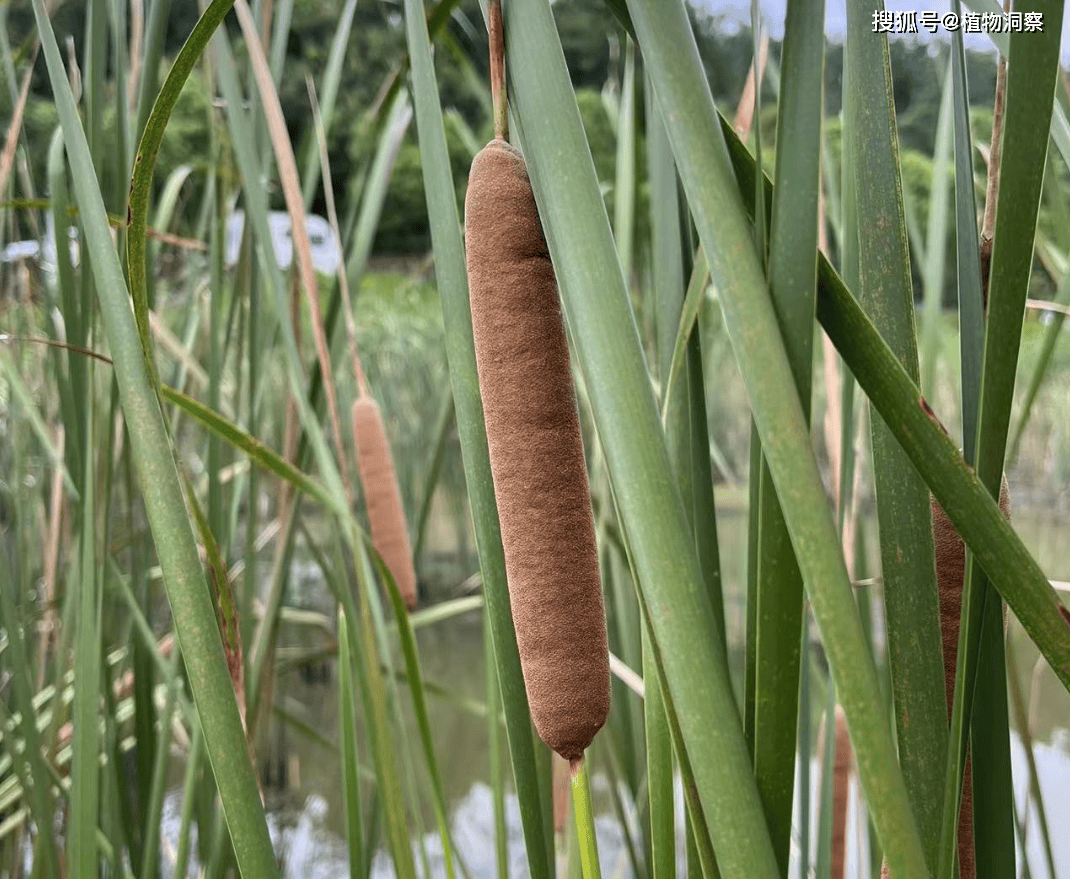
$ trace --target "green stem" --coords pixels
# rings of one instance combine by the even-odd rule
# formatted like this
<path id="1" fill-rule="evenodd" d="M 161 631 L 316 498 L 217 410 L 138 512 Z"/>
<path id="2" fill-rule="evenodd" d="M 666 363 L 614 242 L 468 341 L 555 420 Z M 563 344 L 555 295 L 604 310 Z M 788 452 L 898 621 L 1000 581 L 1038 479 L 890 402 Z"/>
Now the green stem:
<path id="1" fill-rule="evenodd" d="M 601 879 L 596 838 L 587 767 L 587 762 L 583 756 L 571 764 L 570 771 L 575 820 L 579 845 L 583 879 Z"/>

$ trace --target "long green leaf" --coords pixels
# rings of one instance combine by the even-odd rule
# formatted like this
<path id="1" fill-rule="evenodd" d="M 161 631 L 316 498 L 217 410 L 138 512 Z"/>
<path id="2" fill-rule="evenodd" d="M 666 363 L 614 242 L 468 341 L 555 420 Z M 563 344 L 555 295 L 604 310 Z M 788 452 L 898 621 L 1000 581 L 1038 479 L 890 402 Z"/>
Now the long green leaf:
<path id="1" fill-rule="evenodd" d="M 935 578 L 929 491 L 890 432 L 877 418 L 870 421 L 881 550 L 881 566 L 899 760 L 930 870 L 936 868 L 938 831 L 943 793 L 939 770 L 945 765 L 947 735 L 938 593 Z M 859 300 L 913 381 L 918 381 L 919 373 L 910 264 L 904 218 L 888 38 L 872 30 L 872 13 L 883 6 L 879 0 L 849 7 L 847 51 L 851 68 L 854 113 L 845 123 L 855 128 L 856 153 L 844 158 L 853 164 L 857 210 L 860 281 Z"/>
<path id="2" fill-rule="evenodd" d="M 339 756 L 342 766 L 343 806 L 350 879 L 359 879 L 363 876 L 364 850 L 364 837 L 362 823 L 362 807 L 357 767 L 358 757 L 356 738 L 356 718 L 353 685 L 352 656 L 349 648 L 348 626 L 344 610 L 340 606 L 338 611 L 339 677 L 339 711 L 340 737 Z"/>
<path id="3" fill-rule="evenodd" d="M 129 304 L 129 296 L 111 236 L 90 153 L 43 0 L 34 0 L 34 12 L 61 121 L 87 246 L 93 255 L 91 266 L 96 283 L 104 328 L 115 364 L 117 382 L 145 504 L 186 665 L 205 736 L 205 741 L 227 818 L 239 867 L 245 876 L 277 876 L 277 866 L 228 673 L 214 611 L 199 560 L 155 386 Z"/>
<path id="4" fill-rule="evenodd" d="M 149 203 L 154 167 L 167 123 L 188 77 L 222 19 L 233 4 L 234 0 L 214 0 L 198 21 L 175 61 L 146 121 L 139 145 L 130 182 L 127 245 L 127 267 L 135 318 L 147 368 L 153 385 L 159 384 L 148 317 L 148 300 L 146 290 L 146 234 Z"/>
<path id="5" fill-rule="evenodd" d="M 923 273 L 923 316 L 921 362 L 922 375 L 921 388 L 928 399 L 932 397 L 938 368 L 947 230 L 948 184 L 948 157 L 953 129 L 953 60 L 949 59 L 949 66 L 942 95 L 937 123 L 930 192 Z"/>
<path id="6" fill-rule="evenodd" d="M 634 0 L 628 6 L 661 104 L 675 123 L 669 134 L 722 306 L 725 322 L 740 368 L 811 604 L 818 622 L 848 722 L 864 788 L 875 809 L 875 820 L 894 874 L 924 877 L 926 866 L 890 733 L 886 725 L 875 669 L 865 641 L 845 566 L 788 360 L 750 235 L 712 100 L 683 5 Z M 721 857 L 722 845 L 714 834 L 719 864 L 731 876 Z"/>
<path id="7" fill-rule="evenodd" d="M 778 111 L 776 166 L 777 187 L 771 216 L 768 279 L 771 299 L 805 418 L 809 419 L 812 375 L 817 256 L 819 175 L 824 57 L 824 0 L 794 2 L 788 6 L 782 57 L 784 76 Z M 755 673 L 754 764 L 758 785 L 782 876 L 787 874 L 790 849 L 803 611 L 803 582 L 765 457 L 761 470 Z"/>
<path id="8" fill-rule="evenodd" d="M 420 671 L 417 646 L 408 619 L 408 610 L 393 577 L 380 557 L 376 556 L 377 565 L 381 582 L 387 583 L 387 590 L 394 613 L 409 687 L 428 771 L 431 780 L 433 805 L 442 843 L 447 879 L 454 878 L 453 858 L 454 854 L 448 823 L 448 812 L 436 755 L 430 722 L 427 713 L 422 676 Z"/>
<path id="9" fill-rule="evenodd" d="M 995 500 L 965 461 L 909 376 L 823 254 L 819 259 L 817 317 L 859 383 L 914 464 L 972 552 L 1010 606 L 1065 688 L 1070 692 L 1070 643 L 1058 593 L 1000 512 Z M 734 134 L 730 123 L 722 117 L 720 121 L 740 193 L 749 212 L 753 195 L 754 163 L 746 148 Z M 767 201 L 771 199 L 773 188 L 767 179 L 765 185 Z"/>
<path id="10" fill-rule="evenodd" d="M 85 469 L 80 513 L 77 632 L 75 639 L 75 660 L 79 673 L 75 676 L 73 712 L 73 757 L 71 771 L 70 869 L 75 879 L 94 879 L 98 871 L 97 830 L 99 821 L 101 774 L 99 765 L 101 745 L 99 726 L 102 678 L 100 658 L 101 650 L 100 585 L 96 560 L 97 528 L 96 468 L 91 464 Z M 94 415 L 91 400 L 86 428 L 90 443 L 85 452 L 87 462 L 92 460 Z"/>

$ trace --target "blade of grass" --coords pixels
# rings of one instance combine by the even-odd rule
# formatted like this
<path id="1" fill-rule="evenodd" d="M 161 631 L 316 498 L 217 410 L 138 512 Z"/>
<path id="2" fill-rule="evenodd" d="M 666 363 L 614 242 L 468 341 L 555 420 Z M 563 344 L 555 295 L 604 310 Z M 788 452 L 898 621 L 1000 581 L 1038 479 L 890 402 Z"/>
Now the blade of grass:
<path id="1" fill-rule="evenodd" d="M 489 773 L 494 819 L 495 857 L 498 877 L 509 875 L 508 836 L 505 809 L 505 797 L 501 767 L 500 727 L 502 722 L 500 712 L 500 691 L 498 682 L 493 641 L 489 622 L 485 615 L 483 619 L 484 645 L 484 667 L 486 679 L 486 708 Z"/>
<path id="2" fill-rule="evenodd" d="M 638 103 L 636 93 L 636 67 L 634 42 L 625 35 L 625 57 L 621 88 L 619 122 L 617 127 L 616 180 L 614 191 L 614 229 L 618 253 L 625 278 L 630 278 L 633 259 L 633 246 L 636 194 L 636 163 L 638 120 Z"/>
<path id="3" fill-rule="evenodd" d="M 119 391 L 130 432 L 130 441 L 144 493 L 145 504 L 193 691 L 239 863 L 244 875 L 277 876 L 277 867 L 232 691 L 215 616 L 196 549 L 154 381 L 129 304 L 129 295 L 111 239 L 104 206 L 92 166 L 92 160 L 55 39 L 42 0 L 34 0 L 34 12 L 63 129 L 87 246 L 93 256 L 91 267 L 96 280 L 104 328 L 115 363 Z"/>
<path id="4" fill-rule="evenodd" d="M 338 644 L 339 702 L 339 757 L 342 767 L 343 802 L 345 834 L 348 853 L 350 879 L 358 879 L 364 875 L 364 834 L 362 826 L 362 807 L 357 767 L 359 759 L 356 740 L 356 706 L 354 700 L 352 662 L 351 654 L 348 648 L 349 641 L 348 628 L 344 610 L 338 607 Z"/>
<path id="5" fill-rule="evenodd" d="M 543 805 L 536 770 L 530 717 L 508 599 L 503 555 L 476 369 L 464 255 L 454 189 L 422 5 L 406 0 L 406 28 L 412 65 L 417 123 L 439 290 L 442 303 L 448 360 L 462 454 L 493 645 L 530 873 L 533 879 L 552 877 L 551 857 L 552 839 L 545 835 L 542 822 Z"/>
<path id="6" fill-rule="evenodd" d="M 416 643 L 408 619 L 408 610 L 394 579 L 380 557 L 376 553 L 376 560 L 381 582 L 385 583 L 394 613 L 409 689 L 413 704 L 427 768 L 431 780 L 433 805 L 442 843 L 447 879 L 454 878 L 453 859 L 453 848 L 448 825 L 448 813 L 436 756 L 430 722 L 428 718 Z"/>
<path id="7" fill-rule="evenodd" d="M 973 152 L 968 109 L 969 101 L 962 34 L 956 33 L 952 35 L 951 59 L 954 88 L 956 228 L 956 241 L 961 373 L 961 402 L 964 453 L 967 461 L 974 461 L 985 317 L 981 286 L 981 262 L 973 174 Z M 955 12 L 960 10 L 959 1 L 955 0 Z"/>
<path id="8" fill-rule="evenodd" d="M 768 276 L 770 295 L 805 419 L 809 421 L 812 375 L 818 229 L 818 207 L 825 7 L 823 0 L 792 4 L 787 11 L 782 60 L 785 75 L 778 110 L 776 168 L 777 187 L 771 216 Z M 781 874 L 787 874 L 790 851 L 803 609 L 803 582 L 765 457 L 761 470 L 755 685 L 754 754 L 755 773 Z"/>
<path id="9" fill-rule="evenodd" d="M 661 696 L 659 680 L 648 636 L 644 631 L 643 642 L 645 698 L 644 707 L 646 739 L 647 781 L 651 835 L 648 845 L 648 862 L 652 879 L 676 879 L 676 846 L 673 766 L 670 733 Z"/>
<path id="10" fill-rule="evenodd" d="M 690 442 L 689 412 L 686 408 L 689 374 L 685 360 L 679 390 L 670 380 L 672 353 L 676 346 L 685 291 L 684 256 L 680 233 L 680 208 L 676 175 L 661 113 L 654 100 L 652 87 L 646 76 L 647 137 L 650 189 L 653 291 L 657 310 L 655 322 L 663 386 L 666 439 L 676 471 L 676 479 L 683 493 L 689 488 Z M 640 627 L 643 678 L 646 688 L 643 704 L 649 833 L 647 859 L 652 879 L 674 879 L 676 873 L 675 806 L 671 739 L 650 637 L 645 627 Z M 693 380 L 702 385 L 700 375 Z"/>
<path id="11" fill-rule="evenodd" d="M 289 140 L 280 102 L 267 67 L 267 62 L 258 38 L 252 15 L 245 0 L 237 0 L 234 7 L 243 33 L 267 122 L 291 223 L 291 233 L 301 281 L 307 300 L 318 359 L 325 389 L 339 471 L 346 497 L 353 497 L 346 457 L 346 449 L 342 439 L 339 414 L 328 343 L 324 331 L 317 279 L 312 264 L 306 217 L 293 152 Z"/>
<path id="12" fill-rule="evenodd" d="M 155 97 L 158 93 L 158 70 L 162 56 L 171 4 L 171 0 L 152 0 L 149 4 L 149 12 L 144 34 L 144 49 L 138 83 L 137 111 L 133 136 L 140 142 Z"/>
<path id="13" fill-rule="evenodd" d="M 146 290 L 146 227 L 154 166 L 168 121 L 185 82 L 219 24 L 233 4 L 233 0 L 214 0 L 200 18 L 184 44 L 155 100 L 141 136 L 130 182 L 128 205 L 127 268 L 134 314 L 146 365 L 152 384 L 159 385 L 148 317 L 149 305 Z"/>
<path id="14" fill-rule="evenodd" d="M 939 771 L 946 763 L 947 744 L 945 699 L 941 698 L 944 675 L 934 563 L 929 491 L 888 429 L 877 418 L 870 422 L 881 551 L 881 566 L 899 760 L 930 871 L 937 867 L 937 843 L 943 792 Z M 909 253 L 905 228 L 889 50 L 886 36 L 873 32 L 871 12 L 879 8 L 879 0 L 848 10 L 847 50 L 855 98 L 846 125 L 854 127 L 857 152 L 844 157 L 853 166 L 858 230 L 880 229 L 882 234 L 859 233 L 859 301 L 914 382 L 919 374 Z M 876 793 L 866 790 L 872 807 Z"/>
<path id="15" fill-rule="evenodd" d="M 80 509 L 80 530 L 78 542 L 79 572 L 77 581 L 78 597 L 78 619 L 75 640 L 75 660 L 78 673 L 75 677 L 72 719 L 74 724 L 71 775 L 69 845 L 71 874 L 79 879 L 93 879 L 98 870 L 97 830 L 99 821 L 100 773 L 100 735 L 99 726 L 102 678 L 100 664 L 101 640 L 101 622 L 96 557 L 97 531 L 97 489 L 95 483 L 95 466 L 90 465 L 85 470 Z M 94 407 L 89 399 L 87 426 L 88 447 L 85 451 L 86 460 L 92 461 L 94 446 Z M 92 386 L 92 369 L 89 378 Z"/>
<path id="16" fill-rule="evenodd" d="M 352 25 L 358 0 L 347 0 L 338 18 L 331 44 L 321 86 L 319 90 L 321 118 L 324 132 L 329 132 L 333 119 L 335 106 Z M 301 177 L 303 181 L 302 195 L 305 206 L 310 206 L 318 184 L 322 168 L 321 163 L 321 153 L 314 136 L 307 140 Z"/>

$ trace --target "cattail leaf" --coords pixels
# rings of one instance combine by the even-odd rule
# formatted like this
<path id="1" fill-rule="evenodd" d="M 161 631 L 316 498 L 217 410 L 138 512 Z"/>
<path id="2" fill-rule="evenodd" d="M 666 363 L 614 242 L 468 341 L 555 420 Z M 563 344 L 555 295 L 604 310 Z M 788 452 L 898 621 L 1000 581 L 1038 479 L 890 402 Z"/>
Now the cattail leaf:
<path id="1" fill-rule="evenodd" d="M 655 323 L 660 372 L 663 385 L 663 420 L 677 484 L 686 492 L 690 465 L 690 413 L 687 408 L 689 370 L 680 368 L 694 322 L 681 332 L 682 311 L 692 299 L 700 302 L 709 276 L 704 263 L 693 273 L 702 279 L 692 287 L 700 288 L 693 298 L 691 288 L 685 293 L 685 254 L 680 235 L 681 216 L 676 173 L 661 113 L 655 102 L 649 77 L 644 77 L 646 88 L 647 147 L 649 162 L 652 268 L 656 314 Z M 675 810 L 672 751 L 669 725 L 662 697 L 656 662 L 647 627 L 643 626 L 641 632 L 641 658 L 645 690 L 643 705 L 649 833 L 647 861 L 652 879 L 674 879 L 676 872 Z M 678 390 L 672 365 L 684 375 Z M 704 392 L 701 374 L 693 379 Z"/>
<path id="2" fill-rule="evenodd" d="M 385 583 L 395 619 L 404 662 L 408 687 L 412 700 L 426 763 L 432 786 L 432 800 L 442 845 L 447 878 L 453 879 L 454 873 L 453 861 L 454 853 L 449 827 L 448 813 L 424 696 L 423 679 L 420 670 L 417 646 L 408 618 L 408 608 L 406 599 L 392 574 L 380 556 L 376 560 L 381 582 Z"/>
<path id="3" fill-rule="evenodd" d="M 89 149 L 51 25 L 41 0 L 34 0 L 34 10 L 63 131 L 87 247 L 94 253 L 91 263 L 101 309 L 102 321 L 115 364 L 115 373 L 146 508 L 185 660 L 219 791 L 227 817 L 236 860 L 245 875 L 277 876 L 277 867 L 225 661 L 214 612 L 200 564 L 154 382 L 129 301 L 129 294 L 111 237 Z"/>
<path id="4" fill-rule="evenodd" d="M 954 57 L 951 57 L 945 79 L 936 129 L 922 275 L 923 279 L 922 332 L 920 363 L 922 374 L 921 387 L 927 399 L 932 399 L 939 362 L 947 231 L 948 200 L 948 161 L 954 127 L 953 104 L 954 89 L 953 80 Z"/>
<path id="5" fill-rule="evenodd" d="M 319 91 L 322 123 L 325 134 L 330 131 L 350 33 L 357 5 L 357 0 L 348 0 L 338 17 Z M 314 136 L 307 139 L 303 169 L 301 176 L 303 201 L 306 207 L 310 206 L 320 179 L 321 167 L 320 151 Z"/>
<path id="6" fill-rule="evenodd" d="M 186 495 L 206 555 L 209 587 L 216 608 L 221 636 L 235 695 L 244 726 L 245 720 L 244 676 L 244 657 L 240 625 L 232 585 L 217 541 L 204 514 L 193 490 L 187 479 L 185 483 Z"/>
<path id="7" fill-rule="evenodd" d="M 943 675 L 928 489 L 886 426 L 878 419 L 871 419 L 870 426 L 881 550 L 881 566 L 899 760 L 929 867 L 934 869 L 938 858 L 936 844 L 943 791 L 939 772 L 946 759 L 946 710 L 939 694 Z M 854 128 L 855 153 L 847 158 L 853 163 L 858 230 L 881 230 L 881 234 L 858 233 L 859 263 L 859 301 L 914 382 L 919 376 L 912 281 L 904 215 L 890 62 L 886 35 L 872 32 L 872 13 L 880 4 L 871 3 L 849 9 L 847 45 L 854 99 L 846 125 Z"/>
<path id="8" fill-rule="evenodd" d="M 638 128 L 638 101 L 636 93 L 636 65 L 634 41 L 625 36 L 624 68 L 622 74 L 619 121 L 617 128 L 616 179 L 614 190 L 614 231 L 618 252 L 625 278 L 630 279 L 634 255 L 633 246 L 637 181 L 636 174 L 636 163 Z"/>
<path id="9" fill-rule="evenodd" d="M 212 35 L 233 4 L 234 0 L 214 0 L 200 18 L 175 60 L 167 77 L 156 98 L 141 135 L 130 183 L 128 203 L 127 268 L 134 314 L 150 379 L 158 387 L 159 382 L 149 324 L 146 285 L 146 237 L 148 212 L 154 167 L 167 123 L 189 75 L 199 59 Z"/>
<path id="10" fill-rule="evenodd" d="M 638 38 L 665 112 L 676 121 L 669 135 L 722 306 L 722 310 L 803 577 L 848 720 L 864 787 L 876 811 L 876 823 L 896 871 L 922 877 L 927 870 L 884 712 L 872 657 L 868 651 L 832 517 L 828 508 L 794 381 L 730 166 L 709 89 L 682 4 L 661 4 L 656 15 L 649 0 L 633 0 L 629 5 Z M 720 854 L 724 847 L 714 834 L 719 863 L 726 874 L 732 875 Z"/>
<path id="11" fill-rule="evenodd" d="M 787 11 L 782 59 L 783 73 L 777 119 L 776 186 L 773 202 L 767 272 L 771 298 L 805 418 L 809 418 L 812 376 L 818 230 L 819 167 L 824 59 L 824 1 L 790 3 Z M 803 612 L 803 583 L 780 505 L 764 456 L 761 472 L 756 624 L 754 768 L 781 874 L 787 874 L 790 850 Z"/>
<path id="12" fill-rule="evenodd" d="M 344 506 L 340 509 L 335 498 L 318 483 L 258 440 L 209 407 L 168 386 L 162 386 L 161 390 L 163 397 L 236 449 L 246 454 L 250 460 L 311 497 L 337 514 L 346 515 Z"/>
<path id="13" fill-rule="evenodd" d="M 365 842 L 362 821 L 362 806 L 358 773 L 358 755 L 356 737 L 356 708 L 353 685 L 353 664 L 349 644 L 348 625 L 344 609 L 339 607 L 338 611 L 339 713 L 339 757 L 342 769 L 343 804 L 345 826 L 345 833 L 351 879 L 364 876 Z"/>
<path id="14" fill-rule="evenodd" d="M 832 268 L 823 259 L 819 265 L 818 318 L 885 423 L 889 426 L 972 552 L 1065 687 L 1070 691 L 1070 644 L 1058 594 L 998 508 L 996 503 L 936 419 L 919 405 L 920 392 Z"/>
<path id="15" fill-rule="evenodd" d="M 53 821 L 55 806 L 50 785 L 33 781 L 49 778 L 49 769 L 45 762 L 41 736 L 38 729 L 32 674 L 25 636 L 27 628 L 20 616 L 15 600 L 17 591 L 11 578 L 11 567 L 7 564 L 0 564 L 0 624 L 6 634 L 6 644 L 0 658 L 10 678 L 9 694 L 0 702 L 0 725 L 5 741 L 18 734 L 25 745 L 19 750 L 5 748 L 5 756 L 9 756 L 18 780 L 10 776 L 5 781 L 9 788 L 10 801 L 3 804 L 5 810 L 14 807 L 25 791 L 29 791 L 27 811 L 36 825 L 41 847 L 41 868 L 50 875 L 58 875 L 57 852 Z"/>
<path id="16" fill-rule="evenodd" d="M 973 146 L 970 128 L 964 47 L 961 33 L 956 31 L 952 36 L 951 58 L 954 93 L 957 284 L 959 319 L 963 446 L 967 460 L 973 461 L 984 332 L 984 307 L 981 286 L 981 264 L 973 172 Z M 956 0 L 956 12 L 960 8 Z"/>

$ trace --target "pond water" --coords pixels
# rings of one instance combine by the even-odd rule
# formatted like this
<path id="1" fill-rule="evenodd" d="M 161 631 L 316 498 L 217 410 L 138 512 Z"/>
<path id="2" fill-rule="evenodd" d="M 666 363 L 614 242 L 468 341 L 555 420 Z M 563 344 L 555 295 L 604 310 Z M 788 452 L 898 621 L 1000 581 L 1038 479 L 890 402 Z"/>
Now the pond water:
<path id="1" fill-rule="evenodd" d="M 496 876 L 487 722 L 474 707 L 485 699 L 482 612 L 479 608 L 416 630 L 424 680 L 450 694 L 445 696 L 430 688 L 427 701 L 454 841 L 472 879 Z M 274 717 L 266 745 L 261 745 L 259 756 L 271 817 L 272 831 L 288 877 L 340 877 L 348 875 L 337 753 L 316 738 Z M 1035 757 L 1059 876 L 1070 876 L 1070 835 L 1058 830 L 1070 825 L 1070 700 L 1019 626 L 1012 621 L 1009 633 L 1024 695 L 1030 705 Z M 276 702 L 283 711 L 330 742 L 337 740 L 338 718 L 334 662 L 329 660 L 307 669 L 282 672 L 275 684 Z M 1015 513 L 1015 527 L 1051 578 L 1070 582 L 1070 523 L 1042 513 L 1024 511 Z M 742 562 L 746 529 L 746 509 L 728 504 L 718 512 L 730 631 L 742 632 Z M 593 779 L 603 876 L 624 878 L 632 875 L 619 823 L 596 754 Z M 330 610 L 331 602 L 311 563 L 296 562 L 293 573 L 299 604 Z M 430 807 L 411 826 L 417 852 L 421 843 L 433 876 L 446 876 Z M 515 798 L 507 797 L 510 877 L 527 876 L 522 835 Z M 853 789 L 852 809 L 848 829 L 848 876 L 858 876 L 858 864 L 868 862 L 868 848 L 858 817 L 857 789 Z M 1033 879 L 1048 877 L 1034 803 L 1028 808 L 1025 844 Z M 413 776 L 424 785 L 423 754 L 403 683 L 399 685 L 409 745 L 395 749 L 414 755 Z M 1017 732 L 1012 732 L 1012 755 L 1018 813 L 1023 815 L 1028 779 L 1024 750 Z M 165 836 L 177 832 L 178 789 L 168 797 Z M 385 879 L 393 874 L 388 856 L 378 852 L 371 875 Z M 820 765 L 811 761 L 811 790 L 816 802 Z M 499 761 L 510 778 L 503 734 Z M 314 646 L 306 637 L 281 644 Z M 735 661 L 740 660 L 740 643 L 730 645 Z M 424 854 L 416 855 L 418 870 Z"/>

